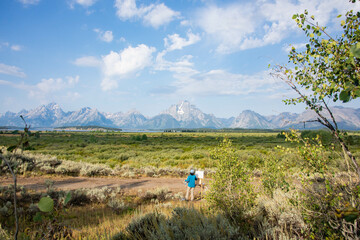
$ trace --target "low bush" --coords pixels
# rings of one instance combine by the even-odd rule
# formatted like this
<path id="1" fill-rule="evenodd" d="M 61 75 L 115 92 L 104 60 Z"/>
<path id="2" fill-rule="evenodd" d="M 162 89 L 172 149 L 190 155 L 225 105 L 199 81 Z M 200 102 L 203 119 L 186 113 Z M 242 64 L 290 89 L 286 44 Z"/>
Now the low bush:
<path id="1" fill-rule="evenodd" d="M 75 176 L 79 176 L 82 166 L 82 164 L 80 163 L 68 161 L 63 161 L 60 165 L 55 168 L 55 173 L 65 175 Z"/>
<path id="2" fill-rule="evenodd" d="M 203 212 L 194 209 L 182 208 L 175 208 L 173 211 L 171 216 L 167 218 L 166 216 L 158 213 L 150 213 L 137 219 L 135 219 L 126 227 L 125 231 L 117 234 L 111 239 L 115 240 L 126 239 L 130 240 L 141 239 L 145 240 L 170 239 L 206 239 L 221 240 L 242 239 L 238 232 L 237 228 L 231 225 L 229 221 L 221 215 L 212 216 L 207 215 Z"/>
<path id="3" fill-rule="evenodd" d="M 285 192 L 280 189 L 276 189 L 272 195 L 262 195 L 257 198 L 257 202 L 254 210 L 255 222 L 259 224 L 259 229 L 256 234 L 256 238 L 263 239 L 292 239 L 303 238 L 305 233 L 308 231 L 308 227 L 303 218 L 300 206 L 294 204 L 299 196 L 296 191 L 291 191 Z"/>
<path id="4" fill-rule="evenodd" d="M 129 209 L 129 205 L 124 202 L 124 201 L 114 197 L 110 198 L 107 204 L 107 206 L 111 208 L 115 213 L 119 214 Z"/>
<path id="5" fill-rule="evenodd" d="M 102 164 L 84 164 L 81 169 L 80 171 L 80 175 L 83 176 L 93 177 L 94 176 L 107 176 L 112 174 L 113 172 L 111 168 L 106 165 Z"/>
<path id="6" fill-rule="evenodd" d="M 168 199 L 172 198 L 172 196 L 170 192 L 167 188 L 160 187 L 155 189 L 146 191 L 144 194 L 140 194 L 139 198 L 140 198 L 142 202 L 156 201 L 157 202 L 163 202 Z"/>

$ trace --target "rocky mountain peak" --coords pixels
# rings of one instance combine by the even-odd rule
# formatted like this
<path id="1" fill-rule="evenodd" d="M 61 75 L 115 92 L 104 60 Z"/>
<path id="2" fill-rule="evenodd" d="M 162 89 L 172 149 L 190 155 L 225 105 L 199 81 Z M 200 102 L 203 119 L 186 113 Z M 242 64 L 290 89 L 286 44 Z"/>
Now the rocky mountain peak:
<path id="1" fill-rule="evenodd" d="M 141 113 L 135 110 L 131 110 L 126 113 L 101 113 L 96 108 L 85 107 L 78 110 L 79 111 L 64 112 L 58 104 L 54 103 L 43 105 L 29 111 L 23 110 L 17 113 L 7 112 L 4 114 L 0 114 L 0 126 L 15 126 L 22 127 L 23 123 L 19 116 L 23 115 L 27 123 L 34 127 L 84 126 L 93 125 L 115 127 L 127 129 L 154 129 L 177 128 L 217 128 L 272 129 L 304 128 L 304 122 L 311 120 L 316 119 L 315 113 L 309 110 L 305 111 L 300 114 L 286 112 L 271 116 L 265 117 L 251 110 L 245 110 L 236 117 L 226 118 L 218 118 L 211 114 L 204 113 L 194 105 L 187 101 L 180 101 L 179 103 L 171 106 L 166 110 L 159 114 L 150 118 L 146 117 Z M 331 107 L 332 111 L 338 124 L 340 129 L 344 129 L 355 130 L 360 129 L 360 108 L 356 109 L 343 107 Z M 306 129 L 323 127 L 315 123 L 307 123 Z M 328 117 L 326 113 L 323 113 Z"/>

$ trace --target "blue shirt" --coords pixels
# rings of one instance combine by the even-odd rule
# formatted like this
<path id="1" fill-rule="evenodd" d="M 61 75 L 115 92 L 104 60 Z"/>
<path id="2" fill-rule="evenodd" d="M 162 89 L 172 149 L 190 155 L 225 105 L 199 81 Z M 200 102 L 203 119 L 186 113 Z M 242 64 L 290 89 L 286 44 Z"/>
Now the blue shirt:
<path id="1" fill-rule="evenodd" d="M 193 175 L 190 174 L 185 181 L 186 182 L 188 183 L 188 187 L 193 188 L 195 187 L 195 182 L 197 179 L 196 175 L 195 174 Z"/>

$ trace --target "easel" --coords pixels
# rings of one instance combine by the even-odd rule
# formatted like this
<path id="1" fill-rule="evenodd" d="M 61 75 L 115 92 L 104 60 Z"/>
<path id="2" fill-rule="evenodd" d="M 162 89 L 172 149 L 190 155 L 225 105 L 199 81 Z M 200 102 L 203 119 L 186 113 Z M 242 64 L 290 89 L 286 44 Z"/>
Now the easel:
<path id="1" fill-rule="evenodd" d="M 204 178 L 204 171 L 196 171 L 195 174 L 199 180 L 200 190 L 200 200 L 202 199 L 203 195 L 203 187 L 204 183 L 203 185 L 202 181 Z"/>

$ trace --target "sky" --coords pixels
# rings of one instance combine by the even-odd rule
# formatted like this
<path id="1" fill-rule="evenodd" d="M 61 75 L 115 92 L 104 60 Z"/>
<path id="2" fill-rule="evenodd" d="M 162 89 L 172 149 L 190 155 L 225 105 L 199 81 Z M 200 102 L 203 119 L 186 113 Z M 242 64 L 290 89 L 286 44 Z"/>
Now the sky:
<path id="1" fill-rule="evenodd" d="M 244 110 L 250 109 L 263 115 L 274 115 L 283 112 L 304 112 L 304 105 L 285 105 L 282 100 L 296 96 L 286 84 L 272 77 L 268 65 L 287 64 L 290 45 L 302 50 L 306 43 L 305 35 L 297 26 L 291 15 L 308 10 L 322 26 L 327 26 L 330 34 L 337 37 L 340 33 L 340 21 L 344 18 L 335 18 L 350 9 L 360 11 L 360 3 L 352 4 L 347 0 L 163 0 L 152 1 L 137 0 L 0 0 L 0 114 L 8 111 L 17 112 L 23 109 L 33 109 L 43 104 L 58 103 L 64 111 L 74 111 L 84 107 L 96 108 L 100 111 L 112 113 L 136 110 L 147 116 L 153 116 L 183 100 L 187 100 L 206 113 L 212 113 L 219 117 L 237 116 Z M 334 103 L 329 105 L 359 108 L 360 99 L 346 104 Z"/>

